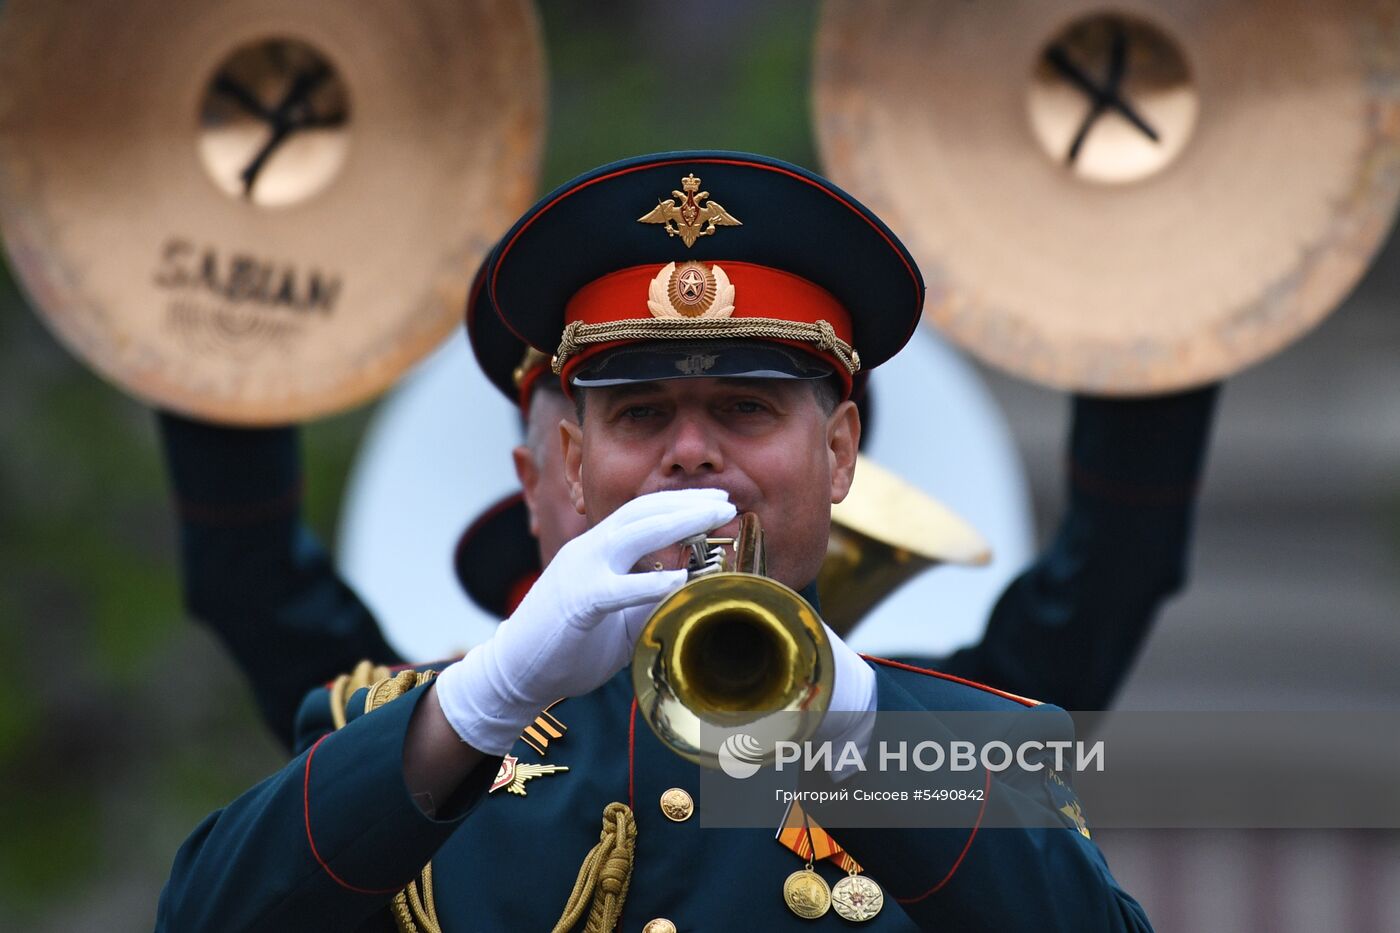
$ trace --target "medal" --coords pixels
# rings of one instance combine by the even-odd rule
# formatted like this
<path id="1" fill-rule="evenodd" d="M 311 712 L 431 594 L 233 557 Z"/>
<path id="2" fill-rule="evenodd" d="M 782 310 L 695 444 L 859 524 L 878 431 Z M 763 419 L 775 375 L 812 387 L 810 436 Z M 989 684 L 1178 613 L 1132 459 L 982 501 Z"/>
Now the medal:
<path id="1" fill-rule="evenodd" d="M 839 916 L 848 921 L 864 921 L 875 917 L 880 911 L 883 905 L 883 893 L 879 885 L 871 879 L 852 870 L 848 876 L 839 880 L 830 892 L 831 906 Z"/>
<path id="2" fill-rule="evenodd" d="M 789 875 L 783 884 L 783 897 L 788 908 L 797 916 L 806 919 L 816 919 L 826 914 L 831 904 L 831 892 L 825 880 L 815 872 L 812 849 L 808 847 L 805 854 L 806 863 L 804 868 Z"/>
<path id="3" fill-rule="evenodd" d="M 815 919 L 824 915 L 831 906 L 831 892 L 826 882 L 813 868 L 813 863 L 809 860 L 804 868 L 794 872 L 788 876 L 783 885 L 783 897 L 788 908 L 797 916 L 806 919 Z"/>
<path id="4" fill-rule="evenodd" d="M 784 885 L 784 897 L 790 909 L 798 916 L 811 919 L 822 916 L 829 907 L 845 920 L 858 922 L 874 918 L 883 907 L 884 894 L 879 885 L 867 876 L 861 874 L 863 868 L 843 848 L 795 802 L 790 803 L 777 836 L 778 841 L 806 861 L 806 867 L 790 875 Z M 814 861 L 829 858 L 849 874 L 830 888 L 813 869 Z M 801 906 L 795 902 L 796 891 L 808 885 L 820 886 L 820 909 L 812 907 L 818 899 L 815 894 L 806 894 Z"/>

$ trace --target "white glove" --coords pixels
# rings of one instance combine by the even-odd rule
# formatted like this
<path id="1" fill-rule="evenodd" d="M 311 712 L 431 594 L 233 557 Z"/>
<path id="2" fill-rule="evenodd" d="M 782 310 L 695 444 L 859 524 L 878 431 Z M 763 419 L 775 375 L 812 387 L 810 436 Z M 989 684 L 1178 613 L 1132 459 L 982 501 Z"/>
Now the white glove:
<path id="1" fill-rule="evenodd" d="M 875 671 L 828 626 L 823 623 L 833 654 L 834 679 L 832 701 L 826 714 L 810 740 L 815 747 L 829 740 L 832 744 L 834 760 L 838 760 L 847 742 L 854 742 L 864 758 L 874 727 L 878 698 Z M 833 777 L 839 781 L 856 772 L 855 766 L 834 770 Z"/>
<path id="2" fill-rule="evenodd" d="M 653 606 L 686 581 L 686 570 L 629 573 L 638 560 L 647 554 L 730 522 L 737 512 L 722 489 L 688 489 L 647 494 L 625 504 L 594 527 L 562 547 L 512 615 L 502 623 L 492 637 L 442 672 L 436 680 L 436 696 L 446 718 L 462 740 L 485 754 L 504 755 L 522 731 L 551 701 L 588 692 L 603 684 L 630 661 L 634 643 Z"/>

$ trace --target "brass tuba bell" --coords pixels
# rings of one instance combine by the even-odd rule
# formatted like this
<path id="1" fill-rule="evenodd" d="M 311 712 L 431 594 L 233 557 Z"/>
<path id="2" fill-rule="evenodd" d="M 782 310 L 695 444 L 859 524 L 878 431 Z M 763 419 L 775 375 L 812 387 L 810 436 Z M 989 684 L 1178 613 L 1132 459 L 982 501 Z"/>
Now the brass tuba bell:
<path id="1" fill-rule="evenodd" d="M 770 754 L 776 740 L 800 741 L 814 730 L 830 704 L 834 677 L 832 649 L 817 612 L 800 594 L 765 574 L 763 535 L 756 513 L 742 513 L 738 537 L 732 540 L 697 536 L 682 543 L 691 550 L 688 582 L 656 607 L 636 641 L 631 670 L 639 711 L 662 742 L 682 757 L 707 767 L 718 767 L 721 741 L 728 735 L 747 734 L 758 742 L 743 745 L 746 754 L 760 759 Z M 725 561 L 725 544 L 733 544 L 733 563 Z"/>
<path id="2" fill-rule="evenodd" d="M 986 565 L 991 560 L 991 549 L 986 539 L 964 519 L 913 485 L 861 453 L 851 490 L 844 500 L 833 507 L 827 554 L 816 581 L 823 617 L 832 630 L 844 638 L 880 602 L 924 570 L 942 563 L 970 566 Z"/>

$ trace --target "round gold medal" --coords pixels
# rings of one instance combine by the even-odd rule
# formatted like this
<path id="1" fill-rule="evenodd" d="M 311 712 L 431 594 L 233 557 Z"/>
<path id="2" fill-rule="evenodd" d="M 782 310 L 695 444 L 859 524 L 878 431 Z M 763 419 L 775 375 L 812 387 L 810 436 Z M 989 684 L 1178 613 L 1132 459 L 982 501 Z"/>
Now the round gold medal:
<path id="1" fill-rule="evenodd" d="M 851 874 L 837 882 L 832 889 L 830 896 L 832 908 L 843 919 L 851 921 L 864 921 L 875 917 L 883 907 L 883 893 L 878 884 L 868 877 L 857 874 Z"/>
<path id="2" fill-rule="evenodd" d="M 789 909 L 798 916 L 805 919 L 815 919 L 824 915 L 831 906 L 831 892 L 825 880 L 810 868 L 804 868 L 790 874 L 783 885 L 783 897 Z"/>

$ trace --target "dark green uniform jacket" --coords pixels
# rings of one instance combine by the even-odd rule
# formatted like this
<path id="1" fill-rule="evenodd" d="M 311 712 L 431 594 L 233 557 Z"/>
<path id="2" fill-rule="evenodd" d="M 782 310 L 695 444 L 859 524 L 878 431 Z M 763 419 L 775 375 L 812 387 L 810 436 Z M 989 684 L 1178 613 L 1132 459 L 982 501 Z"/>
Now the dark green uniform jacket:
<path id="1" fill-rule="evenodd" d="M 603 806 L 612 801 L 633 802 L 638 825 L 636 866 L 621 930 L 635 930 L 653 916 L 670 917 L 680 929 L 795 929 L 845 925 L 836 915 L 805 922 L 788 913 L 778 893 L 787 874 L 802 864 L 766 831 L 701 830 L 696 821 L 669 823 L 655 805 L 661 791 L 676 785 L 695 791 L 695 769 L 659 746 L 645 725 L 632 724 L 630 687 L 619 678 L 556 709 L 571 731 L 548 758 L 573 770 L 530 782 L 528 796 L 481 793 L 495 766 L 485 767 L 436 820 L 424 817 L 408 797 L 402 779 L 402 738 L 422 687 L 367 715 L 357 694 L 346 729 L 331 733 L 326 691 L 308 697 L 298 722 L 298 759 L 203 823 L 180 850 L 160 906 L 161 930 L 392 929 L 386 904 L 431 858 L 438 914 L 444 930 L 549 929 L 560 913 L 583 856 L 597 840 Z M 1160 603 L 1184 581 L 1191 516 L 1215 392 L 1209 389 L 1166 398 L 1131 401 L 1075 399 L 1068 513 L 1047 552 L 1010 586 L 997 605 L 983 642 L 938 663 L 943 670 L 1077 708 L 1100 708 L 1118 687 Z M 224 498 L 213 470 L 201 469 L 199 427 L 162 418 L 176 489 L 181 493 L 186 593 L 193 610 L 217 629 L 249 673 L 270 724 L 287 736 L 292 696 L 367 657 L 393 659 L 361 604 L 338 579 L 296 521 L 295 441 L 290 431 L 249 432 L 290 452 L 280 469 L 256 477 L 264 490 L 287 493 L 263 525 L 278 536 L 281 552 L 258 558 L 257 523 L 209 524 L 210 506 L 249 505 Z M 1117 888 L 1093 843 L 1070 830 L 840 830 L 839 839 L 893 899 L 869 929 L 1145 929 L 1141 908 Z M 1015 701 L 926 674 L 877 664 L 880 709 L 979 710 Z M 990 800 L 1055 809 L 1044 787 L 994 787 Z M 1068 737 L 1068 721 L 1046 705 L 1041 741 Z M 296 646 L 302 639 L 334 649 L 300 660 Z M 241 573 L 232 579 L 216 555 L 233 555 Z M 237 547 L 215 545 L 221 535 L 245 532 Z M 517 744 L 522 761 L 540 758 Z M 818 863 L 830 881 L 840 873 Z"/>
<path id="2" fill-rule="evenodd" d="M 632 805 L 637 823 L 635 866 L 619 930 L 636 931 L 655 916 L 670 918 L 681 931 L 844 929 L 846 923 L 833 913 L 813 922 L 791 915 L 780 896 L 784 878 L 804 864 L 765 830 L 702 829 L 697 818 L 671 823 L 657 805 L 663 790 L 682 786 L 700 802 L 698 769 L 664 748 L 634 713 L 626 671 L 589 695 L 561 702 L 553 709 L 569 731 L 549 747 L 547 761 L 571 770 L 530 781 L 527 796 L 482 791 L 498 760 L 489 761 L 437 820 L 423 816 L 405 791 L 401 753 L 410 716 L 425 686 L 364 714 L 364 690 L 350 698 L 352 720 L 340 731 L 331 731 L 324 695 L 303 709 L 301 741 L 310 745 L 288 766 L 204 821 L 180 850 L 160 905 L 158 930 L 392 930 L 389 902 L 430 861 L 438 920 L 443 931 L 549 931 L 560 916 L 584 856 L 598 839 L 604 807 L 614 800 Z M 1139 905 L 1118 887 L 1094 844 L 1069 825 L 1062 829 L 973 829 L 839 830 L 833 834 L 887 892 L 886 908 L 863 928 L 874 930 L 1108 931 L 1150 929 Z M 933 675 L 875 663 L 880 709 L 992 710 L 1021 708 L 1015 699 Z M 1056 810 L 1057 804 L 1043 778 L 1015 786 L 987 777 L 989 806 Z M 1043 741 L 1070 738 L 1068 718 L 1055 707 L 1037 707 L 1035 737 Z M 540 761 L 539 755 L 519 741 L 511 752 L 523 761 Z M 832 883 L 842 874 L 824 861 L 816 868 Z"/>

